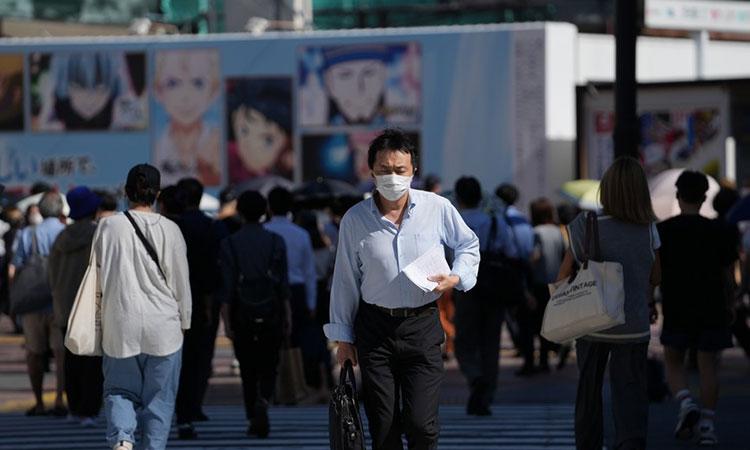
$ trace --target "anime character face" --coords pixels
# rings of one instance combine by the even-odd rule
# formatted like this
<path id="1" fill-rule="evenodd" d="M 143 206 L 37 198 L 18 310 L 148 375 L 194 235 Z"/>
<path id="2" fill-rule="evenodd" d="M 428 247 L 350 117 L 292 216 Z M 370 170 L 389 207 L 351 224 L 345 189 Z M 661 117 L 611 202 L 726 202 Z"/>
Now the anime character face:
<path id="1" fill-rule="evenodd" d="M 330 66 L 325 73 L 325 82 L 329 95 L 349 123 L 369 122 L 376 113 L 385 89 L 386 71 L 386 66 L 383 61 L 375 59 L 362 59 L 342 62 Z"/>
<path id="2" fill-rule="evenodd" d="M 270 120 L 256 110 L 243 105 L 232 113 L 232 125 L 237 144 L 239 156 L 246 168 L 256 172 L 264 172 L 270 169 L 276 162 L 280 154 L 286 146 L 289 138 L 285 132 L 277 123 Z"/>
<path id="3" fill-rule="evenodd" d="M 120 60 L 116 55 L 105 52 L 78 53 L 64 54 L 54 56 L 53 64 L 56 81 L 56 93 L 58 101 L 68 100 L 71 111 L 81 119 L 85 121 L 90 121 L 105 111 L 110 103 L 119 93 L 119 68 Z M 64 116 L 59 119 L 67 123 L 76 120 L 71 117 Z"/>
<path id="4" fill-rule="evenodd" d="M 218 64 L 218 54 L 212 50 L 191 50 L 189 51 L 166 51 L 157 55 L 156 96 L 170 116 L 172 120 L 183 126 L 191 125 L 199 121 L 214 101 L 218 92 L 219 83 Z"/>
<path id="5" fill-rule="evenodd" d="M 99 84 L 90 88 L 73 82 L 68 87 L 68 93 L 72 107 L 84 120 L 89 120 L 101 112 L 110 100 L 112 93 L 111 89 L 106 84 Z"/>

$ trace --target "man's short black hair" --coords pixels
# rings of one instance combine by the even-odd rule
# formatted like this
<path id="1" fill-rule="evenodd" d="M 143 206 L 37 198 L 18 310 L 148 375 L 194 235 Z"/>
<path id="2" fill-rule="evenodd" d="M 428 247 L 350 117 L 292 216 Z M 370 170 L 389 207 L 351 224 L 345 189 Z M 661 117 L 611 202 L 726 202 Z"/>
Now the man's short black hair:
<path id="1" fill-rule="evenodd" d="M 415 172 L 417 168 L 418 154 L 416 147 L 407 134 L 400 130 L 390 128 L 385 130 L 373 140 L 370 144 L 368 152 L 368 165 L 371 171 L 374 167 L 377 153 L 384 151 L 399 151 L 410 155 Z"/>
<path id="2" fill-rule="evenodd" d="M 268 207 L 273 215 L 284 215 L 291 211 L 293 206 L 293 197 L 290 191 L 282 187 L 276 187 L 269 192 L 268 199 Z"/>
<path id="3" fill-rule="evenodd" d="M 182 193 L 186 208 L 198 208 L 204 191 L 204 188 L 201 182 L 195 178 L 188 177 L 190 178 L 183 178 L 178 181 L 177 186 Z"/>
<path id="4" fill-rule="evenodd" d="M 458 179 L 454 188 L 457 199 L 461 204 L 468 208 L 474 208 L 478 206 L 482 198 L 481 184 L 476 178 L 464 176 Z"/>
<path id="5" fill-rule="evenodd" d="M 239 213 L 247 223 L 257 223 L 266 212 L 267 208 L 267 204 L 266 200 L 258 191 L 244 191 L 239 197 L 237 201 L 237 209 Z"/>
<path id="6" fill-rule="evenodd" d="M 514 204 L 518 199 L 519 193 L 517 188 L 513 185 L 509 183 L 503 183 L 497 188 L 495 192 L 496 196 L 500 198 L 505 204 L 509 206 Z"/>
<path id="7" fill-rule="evenodd" d="M 180 215 L 185 211 L 185 205 L 184 194 L 180 188 L 176 185 L 170 185 L 163 188 L 160 192 L 158 198 L 160 213 L 166 216 L 172 217 L 172 218 Z"/>
<path id="8" fill-rule="evenodd" d="M 697 171 L 688 170 L 684 170 L 678 178 L 675 185 L 677 188 L 677 194 L 678 198 L 687 203 L 692 204 L 701 204 L 705 199 L 705 195 L 709 187 L 708 180 L 705 174 Z"/>
<path id="9" fill-rule="evenodd" d="M 106 190 L 100 189 L 102 190 L 96 189 L 92 191 L 102 200 L 99 206 L 99 211 L 116 211 L 118 207 L 118 201 L 115 195 L 110 192 Z"/>

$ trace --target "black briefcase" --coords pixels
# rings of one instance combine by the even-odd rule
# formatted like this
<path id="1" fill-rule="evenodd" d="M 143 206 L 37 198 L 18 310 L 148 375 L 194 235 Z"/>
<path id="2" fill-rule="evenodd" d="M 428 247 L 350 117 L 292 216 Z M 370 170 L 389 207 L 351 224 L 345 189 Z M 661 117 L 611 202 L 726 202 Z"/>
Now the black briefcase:
<path id="1" fill-rule="evenodd" d="M 351 362 L 347 360 L 341 370 L 339 383 L 331 393 L 329 408 L 329 426 L 330 448 L 334 450 L 365 450 L 364 433 L 357 397 L 356 385 L 353 368 Z"/>

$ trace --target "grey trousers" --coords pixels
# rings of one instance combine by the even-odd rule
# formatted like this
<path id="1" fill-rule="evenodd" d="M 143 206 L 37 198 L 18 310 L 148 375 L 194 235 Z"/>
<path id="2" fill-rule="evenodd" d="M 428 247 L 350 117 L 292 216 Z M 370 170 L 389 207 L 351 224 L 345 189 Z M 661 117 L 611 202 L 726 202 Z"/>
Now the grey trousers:
<path id="1" fill-rule="evenodd" d="M 575 413 L 575 427 L 576 449 L 581 450 L 601 450 L 603 446 L 603 418 L 602 391 L 604 374 L 608 361 L 615 432 L 614 450 L 645 450 L 647 436 L 649 401 L 647 393 L 647 353 L 648 343 L 630 343 L 616 344 L 583 340 L 577 340 L 576 346 L 579 374 Z"/>

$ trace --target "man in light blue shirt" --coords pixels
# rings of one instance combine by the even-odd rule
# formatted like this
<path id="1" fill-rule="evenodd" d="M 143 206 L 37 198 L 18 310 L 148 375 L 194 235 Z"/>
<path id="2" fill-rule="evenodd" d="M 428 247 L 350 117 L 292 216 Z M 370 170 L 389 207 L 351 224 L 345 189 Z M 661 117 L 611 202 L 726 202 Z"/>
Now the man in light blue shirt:
<path id="1" fill-rule="evenodd" d="M 439 391 L 444 371 L 440 346 L 445 339 L 435 301 L 444 292 L 454 288 L 465 291 L 474 287 L 479 261 L 479 240 L 448 200 L 431 193 L 409 189 L 418 159 L 416 149 L 405 134 L 396 130 L 386 130 L 371 143 L 368 154 L 368 163 L 374 177 L 377 190 L 372 197 L 355 205 L 342 219 L 331 295 L 330 322 L 323 327 L 327 337 L 338 342 L 337 360 L 342 364 L 348 360 L 362 367 L 364 402 L 374 449 L 402 449 L 401 435 L 405 432 L 411 449 L 437 448 Z M 436 284 L 432 291 L 425 292 L 406 277 L 402 270 L 420 256 L 437 246 L 447 246 L 455 252 L 451 273 L 435 274 L 428 278 Z"/>
<path id="2" fill-rule="evenodd" d="M 22 314 L 22 323 L 24 332 L 28 371 L 36 402 L 34 406 L 27 411 L 27 415 L 40 415 L 45 413 L 42 395 L 43 385 L 45 356 L 48 350 L 52 349 L 57 365 L 57 385 L 55 406 L 52 412 L 56 415 L 68 415 L 63 401 L 64 379 L 63 361 L 64 357 L 63 336 L 60 328 L 55 325 L 52 306 L 52 293 L 49 289 L 49 304 L 40 309 Z M 9 267 L 9 277 L 12 285 L 15 275 L 22 270 L 34 253 L 47 257 L 50 253 L 56 238 L 65 227 L 63 220 L 63 203 L 61 195 L 56 192 L 47 192 L 41 197 L 38 207 L 43 220 L 39 225 L 25 227 L 17 237 L 14 256 Z"/>
<path id="3" fill-rule="evenodd" d="M 291 193 L 284 188 L 278 187 L 269 192 L 268 199 L 271 220 L 264 225 L 265 229 L 281 236 L 286 246 L 289 285 L 291 294 L 290 303 L 292 314 L 292 328 L 290 338 L 292 346 L 301 348 L 308 382 L 313 382 L 317 374 L 319 378 L 321 361 L 316 356 L 320 353 L 316 351 L 319 346 L 315 345 L 312 330 L 317 300 L 317 276 L 314 253 L 310 236 L 306 230 L 292 222 L 288 217 L 293 205 L 293 198 Z"/>
<path id="4" fill-rule="evenodd" d="M 533 228 L 527 218 L 514 206 L 520 194 L 515 186 L 505 182 L 497 188 L 496 195 L 507 205 L 504 217 L 510 227 L 511 241 L 507 255 L 516 261 L 520 270 L 520 275 L 518 279 L 523 282 L 521 286 L 516 286 L 513 290 L 515 298 L 508 303 L 516 308 L 512 308 L 505 312 L 511 334 L 516 345 L 524 356 L 524 364 L 515 374 L 519 376 L 532 376 L 535 372 L 533 362 L 534 350 L 533 329 L 537 306 L 529 303 L 527 297 L 531 284 L 530 258 L 534 248 L 535 237 Z"/>
<path id="5" fill-rule="evenodd" d="M 467 414 L 481 416 L 491 415 L 490 407 L 496 390 L 502 321 L 504 311 L 503 298 L 507 293 L 502 274 L 497 272 L 504 266 L 498 264 L 508 261 L 506 254 L 511 243 L 510 226 L 504 218 L 504 212 L 486 211 L 479 206 L 482 200 L 482 187 L 475 177 L 462 177 L 456 182 L 454 191 L 460 212 L 467 224 L 478 236 L 482 253 L 477 286 L 470 292 L 455 292 L 455 314 L 454 321 L 456 329 L 455 352 L 460 368 L 467 380 L 470 388 L 470 394 L 467 404 Z"/>

